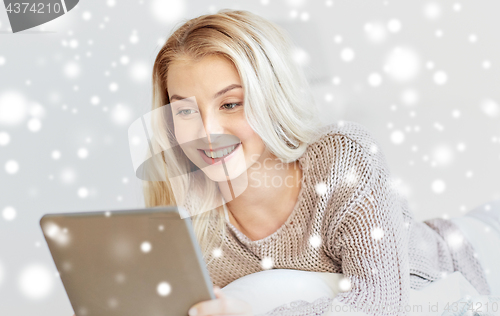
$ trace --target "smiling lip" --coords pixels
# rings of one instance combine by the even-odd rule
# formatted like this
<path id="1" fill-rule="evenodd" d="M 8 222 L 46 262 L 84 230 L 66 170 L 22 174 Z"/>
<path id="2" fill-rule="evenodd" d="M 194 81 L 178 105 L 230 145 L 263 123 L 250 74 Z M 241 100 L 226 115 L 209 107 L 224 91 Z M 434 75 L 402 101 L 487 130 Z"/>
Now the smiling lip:
<path id="1" fill-rule="evenodd" d="M 230 147 L 238 145 L 240 143 L 235 143 L 237 144 L 234 144 L 226 146 L 210 149 L 199 149 L 197 150 L 208 151 L 216 151 L 224 149 Z"/>
<path id="2" fill-rule="evenodd" d="M 216 164 L 220 164 L 222 160 L 227 161 L 233 157 L 235 152 L 238 150 L 241 145 L 241 143 L 237 143 L 229 146 L 217 148 L 219 150 L 207 150 L 207 152 L 216 154 L 215 153 L 218 151 L 224 151 L 224 149 L 234 147 L 234 149 L 230 152 L 223 156 L 218 158 L 214 158 L 208 157 L 204 150 L 200 149 L 197 149 L 200 155 L 204 161 L 208 164 L 212 165 Z"/>

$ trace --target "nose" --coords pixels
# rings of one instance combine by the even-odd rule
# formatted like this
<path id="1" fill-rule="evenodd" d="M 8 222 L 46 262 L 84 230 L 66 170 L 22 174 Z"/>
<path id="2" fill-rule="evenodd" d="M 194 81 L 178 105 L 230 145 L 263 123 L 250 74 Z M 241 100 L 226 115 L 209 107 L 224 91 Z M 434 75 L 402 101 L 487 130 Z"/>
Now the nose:
<path id="1" fill-rule="evenodd" d="M 224 129 L 216 114 L 212 111 L 201 111 L 202 121 L 205 133 L 202 137 L 205 142 L 210 143 L 215 143 L 220 136 L 224 133 Z"/>

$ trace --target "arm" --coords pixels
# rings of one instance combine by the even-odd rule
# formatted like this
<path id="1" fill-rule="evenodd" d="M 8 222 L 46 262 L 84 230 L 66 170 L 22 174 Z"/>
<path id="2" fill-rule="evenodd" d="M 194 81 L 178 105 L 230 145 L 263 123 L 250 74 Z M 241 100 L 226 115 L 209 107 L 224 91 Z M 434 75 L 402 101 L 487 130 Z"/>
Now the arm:
<path id="1" fill-rule="evenodd" d="M 356 144 L 362 153 L 357 165 L 363 164 L 365 167 L 357 167 L 361 179 L 369 179 L 358 187 L 357 197 L 350 201 L 346 208 L 337 212 L 329 224 L 329 239 L 327 240 L 330 253 L 333 259 L 340 261 L 343 273 L 350 283 L 348 291 L 337 294 L 336 299 L 341 302 L 365 311 L 372 315 L 405 315 L 404 309 L 409 303 L 410 282 L 408 244 L 408 231 L 397 191 L 391 187 L 390 175 L 385 158 L 375 140 L 367 132 L 363 145 Z M 370 150 L 374 145 L 378 148 L 375 152 Z"/>
<path id="2" fill-rule="evenodd" d="M 379 187 L 361 197 L 351 208 L 341 222 L 333 248 L 340 252 L 343 274 L 351 282 L 348 291 L 338 294 L 336 298 L 341 302 L 356 307 L 373 315 L 405 315 L 404 310 L 409 304 L 409 265 L 407 241 L 407 233 L 402 216 L 398 211 L 396 204 L 387 188 Z"/>
<path id="3" fill-rule="evenodd" d="M 343 274 L 351 282 L 349 290 L 340 293 L 328 301 L 320 300 L 311 303 L 295 301 L 268 312 L 265 316 L 290 315 L 296 316 L 313 315 L 318 311 L 323 311 L 325 316 L 337 313 L 351 315 L 404 315 L 404 308 L 409 304 L 409 267 L 406 220 L 402 213 L 397 194 L 391 187 L 389 180 L 389 172 L 381 150 L 372 151 L 373 145 L 377 145 L 374 139 L 367 133 L 357 131 L 356 138 L 343 135 L 332 136 L 327 135 L 319 146 L 321 151 L 335 157 L 326 173 L 333 175 L 331 194 L 328 198 L 332 206 L 325 215 L 326 247 L 327 254 L 341 266 Z M 386 306 L 386 310 L 375 311 L 376 306 Z M 398 306 L 403 307 L 403 312 L 398 312 Z"/>
<path id="4" fill-rule="evenodd" d="M 330 258 L 341 266 L 343 274 L 351 283 L 348 290 L 328 299 L 327 305 L 323 305 L 326 301 L 320 300 L 311 303 L 296 301 L 279 307 L 265 314 L 267 316 L 288 315 L 292 316 L 315 315 L 315 310 L 322 310 L 325 316 L 340 312 L 341 315 L 405 315 L 404 309 L 409 303 L 410 283 L 408 249 L 408 231 L 405 222 L 410 220 L 409 214 L 403 214 L 397 192 L 391 188 L 389 170 L 384 156 L 377 142 L 362 125 L 350 122 L 340 129 L 335 128 L 316 143 L 317 151 L 325 155 L 323 169 L 319 169 L 324 179 L 329 179 L 329 195 L 324 202 L 330 206 L 325 214 L 325 250 Z M 373 311 L 377 306 L 386 306 L 386 310 Z M 404 308 L 402 312 L 397 310 L 398 305 Z"/>

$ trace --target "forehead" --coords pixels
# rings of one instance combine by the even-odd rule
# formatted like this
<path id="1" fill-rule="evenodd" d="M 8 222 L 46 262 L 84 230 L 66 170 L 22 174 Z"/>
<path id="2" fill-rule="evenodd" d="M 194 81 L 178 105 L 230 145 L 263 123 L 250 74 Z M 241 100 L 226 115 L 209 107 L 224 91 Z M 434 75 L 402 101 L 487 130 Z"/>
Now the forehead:
<path id="1" fill-rule="evenodd" d="M 173 62 L 169 67 L 167 74 L 167 90 L 169 91 L 191 87 L 198 87 L 202 86 L 207 88 L 212 87 L 217 87 L 226 83 L 236 83 L 241 84 L 240 78 L 237 70 L 233 63 L 228 59 L 222 56 L 214 55 L 209 55 L 199 60 L 195 60 L 187 58 Z"/>

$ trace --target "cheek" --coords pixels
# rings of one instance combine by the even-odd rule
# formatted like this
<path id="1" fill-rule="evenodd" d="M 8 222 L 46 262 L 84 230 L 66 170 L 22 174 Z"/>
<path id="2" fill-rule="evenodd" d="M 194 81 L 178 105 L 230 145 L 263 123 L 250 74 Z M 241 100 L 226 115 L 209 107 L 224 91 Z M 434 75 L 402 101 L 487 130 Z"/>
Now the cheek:
<path id="1" fill-rule="evenodd" d="M 196 130 L 187 128 L 187 127 L 181 124 L 174 124 L 174 134 L 176 139 L 179 144 L 183 144 L 187 143 L 196 139 Z"/>
<path id="2" fill-rule="evenodd" d="M 245 115 L 241 115 L 241 116 L 232 120 L 231 125 L 231 133 L 239 138 L 247 152 L 255 153 L 260 152 L 265 148 L 265 144 L 257 133 L 253 130 L 244 116 Z"/>
<path id="3" fill-rule="evenodd" d="M 256 153 L 260 153 L 265 148 L 265 144 L 264 143 L 258 134 L 249 126 L 245 126 L 245 127 L 240 129 L 240 131 L 237 135 L 240 139 L 244 146 L 247 151 L 255 154 Z"/>

